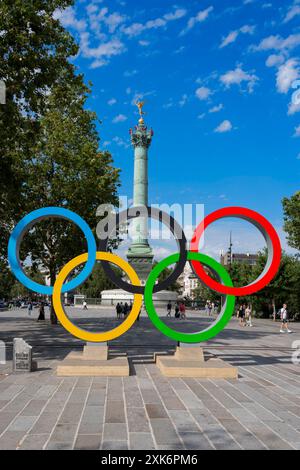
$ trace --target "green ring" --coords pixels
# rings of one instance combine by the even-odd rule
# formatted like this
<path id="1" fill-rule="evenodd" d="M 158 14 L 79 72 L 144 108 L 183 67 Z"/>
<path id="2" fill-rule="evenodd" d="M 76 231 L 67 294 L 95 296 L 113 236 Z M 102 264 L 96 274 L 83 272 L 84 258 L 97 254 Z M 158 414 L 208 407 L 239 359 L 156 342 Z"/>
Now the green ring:
<path id="1" fill-rule="evenodd" d="M 153 289 L 157 279 L 164 269 L 170 265 L 175 264 L 179 258 L 179 254 L 173 254 L 160 262 L 158 265 L 156 265 L 150 274 L 146 283 L 144 297 L 145 305 L 148 315 L 154 326 L 166 336 L 176 341 L 184 343 L 199 343 L 213 338 L 223 330 L 229 322 L 234 311 L 236 296 L 228 295 L 216 322 L 205 330 L 194 333 L 184 333 L 178 332 L 167 326 L 159 317 L 153 305 Z M 213 259 L 201 253 L 189 252 L 188 255 L 188 260 L 198 261 L 212 269 L 218 276 L 224 285 L 228 287 L 234 286 L 228 273 L 223 266 Z"/>

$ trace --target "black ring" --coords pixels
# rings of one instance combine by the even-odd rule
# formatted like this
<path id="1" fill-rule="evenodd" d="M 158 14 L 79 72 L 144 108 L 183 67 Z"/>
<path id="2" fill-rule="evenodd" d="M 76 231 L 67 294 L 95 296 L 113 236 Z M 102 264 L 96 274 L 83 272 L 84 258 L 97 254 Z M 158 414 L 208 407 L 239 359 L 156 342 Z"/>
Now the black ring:
<path id="1" fill-rule="evenodd" d="M 168 227 L 175 238 L 179 249 L 180 257 L 173 272 L 163 281 L 154 286 L 153 292 L 156 293 L 166 289 L 171 285 L 176 282 L 178 278 L 183 272 L 187 259 L 187 242 L 186 237 L 182 228 L 172 216 L 161 210 L 153 207 L 137 206 L 126 210 L 115 215 L 114 218 L 116 222 L 107 223 L 104 229 L 111 228 L 110 233 L 107 233 L 106 238 L 100 237 L 99 246 L 99 251 L 106 252 L 110 234 L 114 229 L 119 227 L 120 221 L 128 221 L 138 217 L 147 210 L 149 218 L 152 218 L 163 223 Z M 135 286 L 124 281 L 114 272 L 108 261 L 103 261 L 102 259 L 101 263 L 105 273 L 108 277 L 116 286 L 125 291 L 134 294 L 144 294 L 145 286 Z M 129 212 L 134 210 L 134 214 Z"/>

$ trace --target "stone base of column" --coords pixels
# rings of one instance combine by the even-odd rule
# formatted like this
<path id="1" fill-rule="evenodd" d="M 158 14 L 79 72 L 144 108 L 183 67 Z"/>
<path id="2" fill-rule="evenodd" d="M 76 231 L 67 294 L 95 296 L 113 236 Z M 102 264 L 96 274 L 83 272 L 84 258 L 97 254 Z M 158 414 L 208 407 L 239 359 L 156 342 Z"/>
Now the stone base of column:
<path id="1" fill-rule="evenodd" d="M 136 272 L 138 276 L 141 281 L 146 281 L 153 267 L 153 261 L 154 255 L 153 257 L 152 251 L 148 254 L 137 254 L 129 251 L 127 254 L 127 258 L 128 262 Z"/>
<path id="2" fill-rule="evenodd" d="M 210 378 L 217 379 L 238 379 L 238 369 L 220 359 L 210 359 L 205 362 L 203 349 L 199 347 L 178 346 L 174 356 L 165 356 L 155 355 L 155 361 L 157 366 L 163 375 L 169 377 L 188 378 L 201 378 L 206 379 Z"/>
<path id="3" fill-rule="evenodd" d="M 72 352 L 57 366 L 57 376 L 64 377 L 70 376 L 79 377 L 83 376 L 88 377 L 122 377 L 129 376 L 129 365 L 127 357 L 113 358 L 109 358 L 107 343 L 102 345 L 89 343 L 84 348 L 83 352 Z"/>

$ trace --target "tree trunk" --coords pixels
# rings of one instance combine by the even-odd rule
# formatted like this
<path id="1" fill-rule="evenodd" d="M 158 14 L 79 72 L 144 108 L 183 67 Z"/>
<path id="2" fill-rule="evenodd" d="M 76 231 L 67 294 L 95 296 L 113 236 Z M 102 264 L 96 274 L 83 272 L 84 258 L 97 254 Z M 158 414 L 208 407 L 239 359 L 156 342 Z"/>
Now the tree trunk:
<path id="1" fill-rule="evenodd" d="M 50 321 L 52 325 L 57 325 L 58 321 L 57 318 L 53 304 L 53 298 L 51 295 L 50 317 Z M 55 272 L 51 272 L 50 275 L 51 284 L 53 287 L 56 279 Z"/>
<path id="2" fill-rule="evenodd" d="M 275 299 L 272 300 L 273 314 L 273 321 L 276 322 L 276 310 Z"/>

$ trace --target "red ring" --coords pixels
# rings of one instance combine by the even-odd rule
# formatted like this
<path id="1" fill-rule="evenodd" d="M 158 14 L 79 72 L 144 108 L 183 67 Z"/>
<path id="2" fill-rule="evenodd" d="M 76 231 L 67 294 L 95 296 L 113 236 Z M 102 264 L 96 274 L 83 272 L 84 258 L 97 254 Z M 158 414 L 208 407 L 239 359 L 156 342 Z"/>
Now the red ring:
<path id="1" fill-rule="evenodd" d="M 259 278 L 254 282 L 247 286 L 237 288 L 231 287 L 227 287 L 213 280 L 205 271 L 201 264 L 197 261 L 190 261 L 195 272 L 198 276 L 208 287 L 217 292 L 224 295 L 245 296 L 253 294 L 261 290 L 273 280 L 279 270 L 281 259 L 281 243 L 278 234 L 270 222 L 260 214 L 247 208 L 237 207 L 228 207 L 216 211 L 207 216 L 199 225 L 195 231 L 190 246 L 190 250 L 194 252 L 198 252 L 199 244 L 206 228 L 215 221 L 227 217 L 236 217 L 246 219 L 255 225 L 259 225 L 270 239 L 273 247 L 273 258 L 269 269 L 263 277 Z"/>

